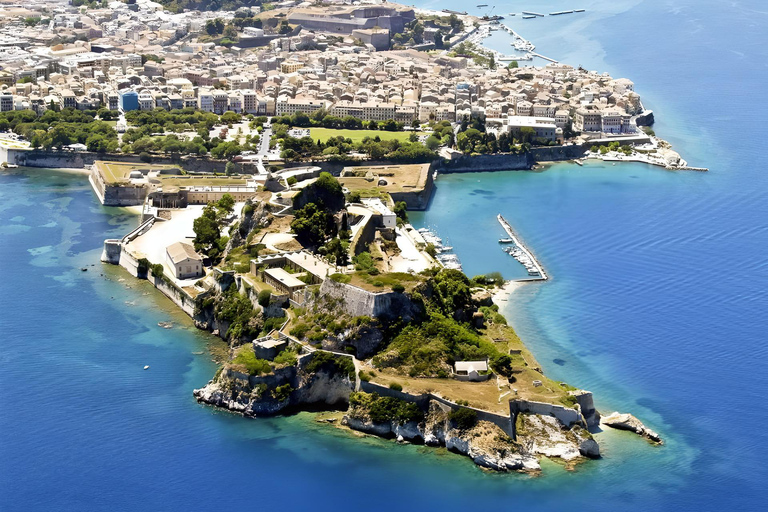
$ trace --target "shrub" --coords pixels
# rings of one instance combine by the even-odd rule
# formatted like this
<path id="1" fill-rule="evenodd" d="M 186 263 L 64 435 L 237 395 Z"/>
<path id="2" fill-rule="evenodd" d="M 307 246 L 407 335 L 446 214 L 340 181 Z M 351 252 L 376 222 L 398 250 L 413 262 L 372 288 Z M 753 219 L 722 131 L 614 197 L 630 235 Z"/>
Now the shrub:
<path id="1" fill-rule="evenodd" d="M 264 333 L 268 333 L 275 329 L 279 329 L 286 320 L 285 316 L 280 317 L 276 317 L 268 318 L 264 321 L 264 325 L 262 331 Z"/>
<path id="2" fill-rule="evenodd" d="M 369 394 L 362 392 L 354 392 L 350 394 L 350 407 L 364 409 L 367 413 L 371 421 L 375 423 L 382 423 L 392 421 L 396 421 L 401 424 L 406 422 L 415 421 L 421 421 L 424 417 L 423 413 L 416 404 L 407 402 L 393 397 L 381 397 L 375 393 Z"/>
<path id="3" fill-rule="evenodd" d="M 456 426 L 459 430 L 466 430 L 470 429 L 476 425 L 478 420 L 477 417 L 477 412 L 471 409 L 460 408 L 449 412 L 449 418 Z"/>
<path id="4" fill-rule="evenodd" d="M 150 261 L 146 258 L 140 258 L 138 261 L 137 269 L 137 273 L 140 274 L 145 274 L 149 271 L 150 265 Z"/>
<path id="5" fill-rule="evenodd" d="M 269 305 L 271 297 L 271 292 L 267 290 L 262 290 L 258 295 L 258 304 L 264 308 L 267 308 Z"/>
<path id="6" fill-rule="evenodd" d="M 290 331 L 290 335 L 298 339 L 303 339 L 306 334 L 310 329 L 310 326 L 305 323 L 298 323 L 292 327 Z"/>
<path id="7" fill-rule="evenodd" d="M 163 265 L 161 264 L 152 264 L 150 268 L 152 276 L 155 277 L 159 278 L 163 277 L 164 269 Z"/>
<path id="8" fill-rule="evenodd" d="M 272 392 L 273 397 L 277 400 L 282 401 L 289 399 L 290 394 L 293 390 L 292 386 L 288 383 L 281 386 L 277 386 Z"/>
<path id="9" fill-rule="evenodd" d="M 257 358 L 250 345 L 248 345 L 241 349 L 232 361 L 233 364 L 240 365 L 244 367 L 249 375 L 259 375 L 272 372 L 272 369 L 268 361 Z"/>
<path id="10" fill-rule="evenodd" d="M 401 384 L 397 383 L 390 383 L 389 388 L 390 389 L 397 391 L 402 391 L 403 388 Z"/>
<path id="11" fill-rule="evenodd" d="M 402 293 L 405 291 L 405 287 L 401 284 L 397 283 L 391 286 L 392 291 L 396 293 Z"/>
<path id="12" fill-rule="evenodd" d="M 360 380 L 365 382 L 369 382 L 371 379 L 370 375 L 366 374 L 364 371 L 360 370 L 358 373 L 359 378 Z"/>
<path id="13" fill-rule="evenodd" d="M 291 186 L 295 185 L 297 183 L 297 179 L 295 177 L 291 176 L 286 180 L 288 185 Z"/>
<path id="14" fill-rule="evenodd" d="M 290 366 L 294 366 L 297 362 L 297 355 L 295 351 L 290 349 L 284 350 L 274 358 L 274 363 L 282 365 Z"/>
<path id="15" fill-rule="evenodd" d="M 350 358 L 341 356 L 337 356 L 329 352 L 323 351 L 316 351 L 313 356 L 310 362 L 305 366 L 305 370 L 309 373 L 316 373 L 322 370 L 333 372 L 341 372 L 347 375 L 350 379 L 354 379 L 355 373 L 354 364 Z"/>

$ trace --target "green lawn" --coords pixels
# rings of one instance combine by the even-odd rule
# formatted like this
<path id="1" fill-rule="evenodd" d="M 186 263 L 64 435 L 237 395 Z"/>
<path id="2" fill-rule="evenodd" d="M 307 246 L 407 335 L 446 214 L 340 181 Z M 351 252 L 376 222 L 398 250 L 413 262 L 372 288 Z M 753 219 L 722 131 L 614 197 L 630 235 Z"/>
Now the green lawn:
<path id="1" fill-rule="evenodd" d="M 409 141 L 410 132 L 397 132 L 374 130 L 354 130 L 340 129 L 318 128 L 310 128 L 310 136 L 315 140 L 320 140 L 324 142 L 331 137 L 336 137 L 341 136 L 352 139 L 353 143 L 361 142 L 366 137 L 374 138 L 378 135 L 381 140 L 387 140 L 396 139 L 405 142 Z"/>

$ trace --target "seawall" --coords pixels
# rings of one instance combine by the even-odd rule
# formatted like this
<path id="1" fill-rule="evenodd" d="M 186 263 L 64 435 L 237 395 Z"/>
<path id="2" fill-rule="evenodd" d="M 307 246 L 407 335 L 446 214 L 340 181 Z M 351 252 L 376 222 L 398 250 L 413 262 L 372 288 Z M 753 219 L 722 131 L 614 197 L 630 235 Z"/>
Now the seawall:
<path id="1" fill-rule="evenodd" d="M 582 158 L 589 148 L 584 145 L 570 145 L 568 146 L 553 146 L 532 148 L 529 152 L 520 154 L 465 155 L 449 161 L 443 161 L 438 167 L 438 172 L 443 173 L 476 172 L 522 170 L 528 170 L 538 163 L 547 162 L 564 161 Z"/>

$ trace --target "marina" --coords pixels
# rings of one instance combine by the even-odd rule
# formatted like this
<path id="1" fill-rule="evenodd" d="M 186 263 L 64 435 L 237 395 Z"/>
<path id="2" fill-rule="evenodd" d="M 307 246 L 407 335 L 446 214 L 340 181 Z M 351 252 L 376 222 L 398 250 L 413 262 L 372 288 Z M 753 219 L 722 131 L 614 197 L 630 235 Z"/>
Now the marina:
<path id="1" fill-rule="evenodd" d="M 501 214 L 497 214 L 497 218 L 502 227 L 506 232 L 509 237 L 500 239 L 499 243 L 505 245 L 502 250 L 513 257 L 525 267 L 530 277 L 522 280 L 525 281 L 548 280 L 548 277 L 540 263 L 536 259 L 534 255 L 529 251 L 516 235 L 511 226 Z"/>
<path id="2" fill-rule="evenodd" d="M 417 230 L 427 244 L 433 245 L 436 253 L 435 258 L 443 267 L 451 269 L 462 270 L 461 262 L 456 254 L 451 251 L 453 251 L 453 247 L 444 244 L 442 239 L 433 231 L 427 228 L 421 228 Z"/>

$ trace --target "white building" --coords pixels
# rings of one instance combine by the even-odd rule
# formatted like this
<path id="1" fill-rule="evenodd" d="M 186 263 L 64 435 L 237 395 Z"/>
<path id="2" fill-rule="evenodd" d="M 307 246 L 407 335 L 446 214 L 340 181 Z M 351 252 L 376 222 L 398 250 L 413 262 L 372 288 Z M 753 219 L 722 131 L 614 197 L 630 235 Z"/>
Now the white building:
<path id="1" fill-rule="evenodd" d="M 202 258 L 194 249 L 191 245 L 181 242 L 177 242 L 167 247 L 166 252 L 166 261 L 168 265 L 174 272 L 174 276 L 178 279 L 188 279 L 204 276 Z"/>

